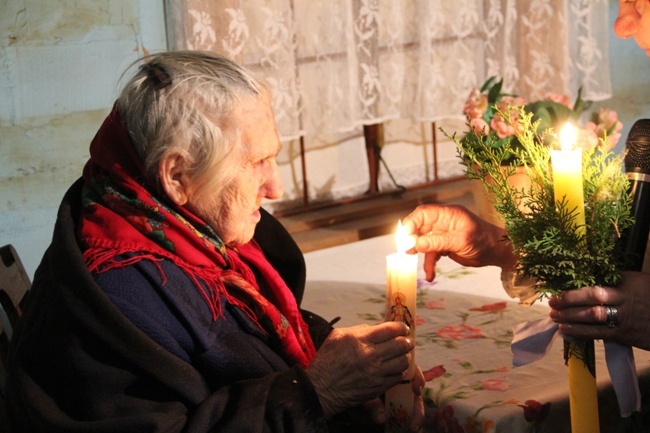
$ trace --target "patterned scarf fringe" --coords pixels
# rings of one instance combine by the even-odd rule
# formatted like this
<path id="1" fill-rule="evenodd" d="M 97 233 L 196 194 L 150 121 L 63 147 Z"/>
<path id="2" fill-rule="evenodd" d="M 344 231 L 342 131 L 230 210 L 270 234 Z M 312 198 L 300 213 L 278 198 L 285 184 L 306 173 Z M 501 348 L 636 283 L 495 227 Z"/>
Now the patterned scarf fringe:
<path id="1" fill-rule="evenodd" d="M 147 260 L 156 266 L 162 281 L 161 286 L 166 283 L 167 277 L 159 263 L 163 260 L 167 259 L 171 261 L 184 272 L 205 300 L 211 312 L 213 320 L 223 317 L 222 304 L 222 297 L 229 303 L 239 308 L 257 325 L 262 329 L 255 314 L 248 305 L 230 294 L 226 288 L 222 277 L 211 270 L 201 266 L 192 265 L 172 254 L 164 255 L 142 251 L 136 252 L 129 248 L 101 247 L 88 247 L 83 255 L 84 259 L 91 273 L 99 273 L 111 270 L 118 269 L 133 265 L 143 260 Z"/>

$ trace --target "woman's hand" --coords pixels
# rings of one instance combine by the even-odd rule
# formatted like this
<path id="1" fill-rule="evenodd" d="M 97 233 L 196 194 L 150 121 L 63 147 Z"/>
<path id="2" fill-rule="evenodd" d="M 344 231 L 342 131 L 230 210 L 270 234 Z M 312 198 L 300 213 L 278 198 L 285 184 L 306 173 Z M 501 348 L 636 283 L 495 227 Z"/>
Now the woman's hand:
<path id="1" fill-rule="evenodd" d="M 563 335 L 580 339 L 602 339 L 613 340 L 623 344 L 650 350 L 650 274 L 639 272 L 625 272 L 623 282 L 617 287 L 585 287 L 564 292 L 560 296 L 549 299 L 549 305 L 552 309 L 550 318 L 560 325 L 560 331 Z M 613 326 L 607 326 L 607 307 L 616 308 L 617 323 Z"/>
<path id="2" fill-rule="evenodd" d="M 405 324 L 397 322 L 386 322 L 375 326 L 363 325 L 346 328 L 334 329 L 317 352 L 306 371 L 315 388 L 326 416 L 330 417 L 346 409 L 363 404 L 380 396 L 387 390 L 403 380 L 415 345 L 409 336 L 409 329 Z"/>
<path id="3" fill-rule="evenodd" d="M 462 265 L 477 267 L 489 265 L 495 265 L 507 270 L 511 270 L 516 262 L 510 243 L 505 240 L 505 230 L 482 219 L 462 206 L 456 205 L 421 205 L 405 218 L 402 222 L 407 232 L 416 236 L 415 251 L 425 253 L 424 268 L 427 280 L 432 281 L 435 277 L 435 265 L 441 256 L 447 256 Z"/>

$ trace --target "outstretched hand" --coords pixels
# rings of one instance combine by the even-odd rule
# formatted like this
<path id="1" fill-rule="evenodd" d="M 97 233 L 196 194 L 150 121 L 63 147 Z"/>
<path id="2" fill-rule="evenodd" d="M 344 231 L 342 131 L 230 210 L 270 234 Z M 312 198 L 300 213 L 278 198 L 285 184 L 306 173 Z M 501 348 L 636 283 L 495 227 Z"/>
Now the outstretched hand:
<path id="1" fill-rule="evenodd" d="M 510 243 L 505 240 L 506 231 L 482 219 L 462 206 L 456 205 L 421 205 L 402 221 L 406 231 L 416 237 L 414 251 L 425 253 L 424 268 L 427 280 L 432 281 L 435 277 L 435 266 L 440 257 L 447 256 L 462 265 L 477 267 L 489 265 L 495 265 L 507 269 L 511 269 L 516 261 L 513 255 Z"/>

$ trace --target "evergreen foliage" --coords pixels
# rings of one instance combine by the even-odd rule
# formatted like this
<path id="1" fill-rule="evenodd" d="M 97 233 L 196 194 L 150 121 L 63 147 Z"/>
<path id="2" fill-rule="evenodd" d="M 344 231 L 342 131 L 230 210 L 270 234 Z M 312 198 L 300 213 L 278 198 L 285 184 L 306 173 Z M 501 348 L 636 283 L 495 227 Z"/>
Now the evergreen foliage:
<path id="1" fill-rule="evenodd" d="M 516 272 L 523 277 L 532 277 L 537 281 L 535 289 L 544 297 L 561 291 L 585 286 L 600 285 L 614 286 L 620 282 L 623 259 L 619 251 L 620 233 L 632 224 L 630 195 L 628 191 L 629 183 L 623 170 L 622 158 L 599 148 L 583 150 L 583 173 L 586 226 L 584 231 L 577 230 L 573 220 L 577 209 L 568 209 L 564 199 L 555 202 L 554 198 L 549 145 L 557 143 L 557 136 L 550 127 L 539 134 L 539 120 L 533 122 L 533 115 L 522 108 L 517 119 L 511 120 L 517 125 L 515 140 L 499 140 L 498 145 L 491 136 L 482 136 L 470 127 L 468 133 L 461 138 L 443 132 L 457 144 L 459 156 L 468 177 L 482 182 L 495 209 L 500 213 L 517 259 Z M 508 184 L 508 178 L 515 174 L 518 166 L 523 166 L 531 181 L 529 187 L 517 188 Z M 508 111 L 499 113 L 509 120 Z"/>

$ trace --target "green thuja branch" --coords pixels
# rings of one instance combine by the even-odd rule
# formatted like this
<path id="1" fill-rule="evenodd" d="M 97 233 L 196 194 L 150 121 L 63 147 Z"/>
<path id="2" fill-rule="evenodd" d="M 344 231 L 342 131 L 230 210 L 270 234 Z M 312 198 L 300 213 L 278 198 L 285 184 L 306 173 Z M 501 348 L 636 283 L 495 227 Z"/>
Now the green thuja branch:
<path id="1" fill-rule="evenodd" d="M 517 131 L 514 137 L 500 139 L 474 131 L 470 126 L 468 133 L 461 138 L 442 132 L 458 145 L 458 154 L 468 177 L 482 182 L 494 207 L 500 214 L 517 259 L 516 272 L 523 277 L 533 277 L 536 282 L 536 290 L 543 295 L 556 294 L 562 291 L 589 285 L 615 285 L 621 280 L 620 270 L 623 258 L 617 248 L 621 231 L 632 224 L 627 178 L 623 172 L 621 158 L 597 149 L 583 150 L 583 173 L 586 227 L 584 231 L 577 230 L 574 221 L 577 209 L 569 209 L 564 199 L 556 202 L 554 197 L 549 145 L 558 141 L 551 128 L 540 132 L 540 121 L 533 121 L 533 115 L 524 109 L 501 111 L 493 107 Z M 519 171 L 525 172 L 531 180 L 528 187 L 515 187 L 508 180 Z"/>

